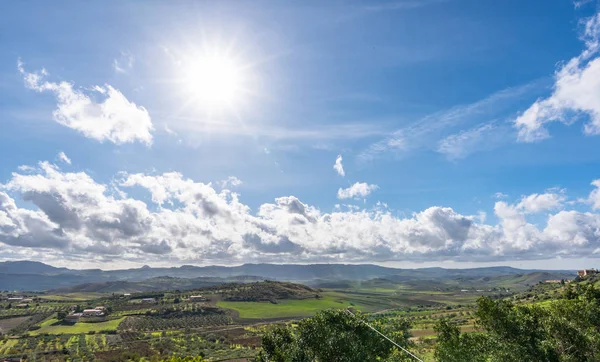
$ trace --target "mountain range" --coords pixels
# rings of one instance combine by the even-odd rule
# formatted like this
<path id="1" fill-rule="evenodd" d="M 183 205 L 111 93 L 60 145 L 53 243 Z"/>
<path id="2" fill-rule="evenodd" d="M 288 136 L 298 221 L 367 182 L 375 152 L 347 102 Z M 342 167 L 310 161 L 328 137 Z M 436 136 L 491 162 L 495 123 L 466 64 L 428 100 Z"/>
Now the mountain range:
<path id="1" fill-rule="evenodd" d="M 524 274 L 542 271 L 547 278 L 571 279 L 577 274 L 573 270 L 527 270 L 501 266 L 464 269 L 427 268 L 413 269 L 390 268 L 369 264 L 354 265 L 346 264 L 311 264 L 307 265 L 291 264 L 246 264 L 238 266 L 197 266 L 185 265 L 180 267 L 160 268 L 145 266 L 138 268 L 115 270 L 61 268 L 34 261 L 9 261 L 0 263 L 0 290 L 18 290 L 39 291 L 61 288 L 66 288 L 87 283 L 122 282 L 141 282 L 149 279 L 167 277 L 174 278 L 195 279 L 195 281 L 179 282 L 185 285 L 207 285 L 231 281 L 268 279 L 272 280 L 302 282 L 308 284 L 326 281 L 360 281 L 378 278 L 385 278 L 399 282 L 417 281 L 421 280 L 436 281 L 465 278 L 470 279 Z"/>

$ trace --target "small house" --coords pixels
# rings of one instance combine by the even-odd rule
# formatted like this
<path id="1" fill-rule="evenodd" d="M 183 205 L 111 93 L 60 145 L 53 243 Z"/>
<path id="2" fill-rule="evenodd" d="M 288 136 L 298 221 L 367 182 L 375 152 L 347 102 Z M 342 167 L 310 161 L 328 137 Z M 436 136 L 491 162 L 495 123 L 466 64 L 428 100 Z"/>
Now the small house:
<path id="1" fill-rule="evenodd" d="M 105 309 L 105 307 L 103 306 L 96 306 L 95 309 L 98 310 L 104 311 Z"/>
<path id="2" fill-rule="evenodd" d="M 578 271 L 578 276 L 581 277 L 582 277 L 598 273 L 599 272 L 595 269 L 583 269 Z"/>
<path id="3" fill-rule="evenodd" d="M 82 315 L 82 313 L 72 313 L 74 314 L 67 315 L 64 320 L 65 322 L 70 323 L 77 323 Z"/>
<path id="4" fill-rule="evenodd" d="M 207 299 L 201 295 L 192 295 L 194 296 L 190 296 L 190 298 L 189 298 L 191 302 L 199 302 L 206 301 Z"/>
<path id="5" fill-rule="evenodd" d="M 15 304 L 15 308 L 28 308 L 29 306 L 29 304 L 25 303 L 21 303 L 16 305 Z"/>
<path id="6" fill-rule="evenodd" d="M 23 297 L 9 297 L 8 300 L 10 302 L 22 301 L 23 299 Z"/>
<path id="7" fill-rule="evenodd" d="M 152 298 L 144 298 L 140 301 L 143 303 L 150 304 L 156 303 L 156 299 Z"/>
<path id="8" fill-rule="evenodd" d="M 105 313 L 101 310 L 93 309 L 84 309 L 82 313 L 82 316 L 85 317 L 97 317 L 105 315 L 103 314 Z"/>

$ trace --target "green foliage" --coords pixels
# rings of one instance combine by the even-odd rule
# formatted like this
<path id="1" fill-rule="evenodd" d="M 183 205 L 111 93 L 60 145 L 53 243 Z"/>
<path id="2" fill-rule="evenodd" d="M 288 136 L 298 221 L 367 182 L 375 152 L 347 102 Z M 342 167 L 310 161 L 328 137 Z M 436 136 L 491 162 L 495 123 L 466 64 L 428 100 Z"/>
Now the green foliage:
<path id="1" fill-rule="evenodd" d="M 57 312 L 57 319 L 62 321 L 63 320 L 66 318 L 67 314 L 67 312 L 62 310 Z"/>
<path id="2" fill-rule="evenodd" d="M 161 362 L 204 362 L 207 360 L 205 360 L 201 357 L 183 357 L 173 356 L 169 358 L 161 360 Z"/>
<path id="3" fill-rule="evenodd" d="M 366 318 L 362 315 L 352 316 L 344 310 L 326 310 L 318 313 L 313 317 L 300 321 L 295 331 L 292 327 L 277 327 L 264 335 L 262 344 L 263 349 L 255 360 L 261 362 L 299 362 L 310 361 L 333 362 L 355 362 L 385 360 L 392 356 L 396 362 L 401 356 L 392 354 L 396 347 L 376 333 L 365 324 Z M 409 346 L 409 322 L 402 320 L 376 320 L 372 322 L 373 326 L 391 338 L 400 345 Z"/>
<path id="4" fill-rule="evenodd" d="M 477 303 L 477 326 L 484 332 L 460 334 L 458 327 L 444 320 L 437 324 L 438 343 L 435 354 L 437 360 L 450 362 L 467 360 L 474 361 L 536 361 L 559 362 L 592 361 L 600 361 L 600 292 L 591 284 L 577 284 L 574 288 L 570 284 L 563 293 L 563 299 L 551 301 L 543 305 L 527 304 L 515 305 L 505 300 L 494 301 L 487 297 L 481 297 Z"/>
<path id="5" fill-rule="evenodd" d="M 438 346 L 435 352 L 435 361 L 456 362 L 470 361 L 475 362 L 482 362 L 487 361 L 485 357 L 489 343 L 488 336 L 478 333 L 469 333 L 461 334 L 458 325 L 451 323 L 447 318 L 439 321 L 435 328 L 438 338 Z"/>

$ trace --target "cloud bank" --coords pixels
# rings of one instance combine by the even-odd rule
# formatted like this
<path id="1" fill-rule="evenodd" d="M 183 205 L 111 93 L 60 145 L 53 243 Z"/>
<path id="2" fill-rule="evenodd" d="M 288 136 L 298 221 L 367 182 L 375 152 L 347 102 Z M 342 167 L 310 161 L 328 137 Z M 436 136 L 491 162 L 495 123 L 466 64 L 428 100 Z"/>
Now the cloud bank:
<path id="1" fill-rule="evenodd" d="M 254 212 L 239 199 L 239 195 L 227 189 L 218 192 L 208 183 L 197 182 L 175 172 L 159 174 L 133 174 L 121 173 L 109 184 L 98 183 L 85 172 L 66 172 L 49 162 L 41 162 L 26 172 L 15 172 L 0 188 L 0 255 L 15 257 L 43 253 L 45 260 L 61 259 L 88 260 L 171 261 L 177 263 L 216 263 L 308 261 L 315 262 L 367 262 L 389 260 L 460 260 L 478 261 L 590 256 L 600 255 L 600 214 L 565 209 L 567 198 L 563 190 L 549 190 L 544 193 L 524 196 L 513 204 L 503 201 L 496 202 L 493 210 L 499 222 L 494 225 L 487 224 L 478 215 L 463 215 L 449 207 L 433 206 L 407 217 L 398 217 L 381 202 L 371 209 L 350 208 L 344 211 L 325 212 L 292 196 L 279 197 L 272 202 L 263 204 Z M 593 189 L 585 202 L 598 210 L 600 203 L 600 179 L 592 183 Z M 533 214 L 546 219 L 544 225 L 531 224 L 526 218 Z"/>

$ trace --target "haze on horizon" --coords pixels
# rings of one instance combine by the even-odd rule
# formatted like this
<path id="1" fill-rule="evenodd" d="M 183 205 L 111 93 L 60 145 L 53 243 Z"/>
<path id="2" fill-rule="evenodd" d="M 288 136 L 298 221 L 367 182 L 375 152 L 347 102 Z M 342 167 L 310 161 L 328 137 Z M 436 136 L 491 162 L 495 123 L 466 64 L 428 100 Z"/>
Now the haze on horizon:
<path id="1" fill-rule="evenodd" d="M 477 0 L 399 0 L 370 2 L 348 1 L 287 3 L 263 1 L 258 5 L 239 1 L 162 3 L 158 1 L 99 3 L 68 2 L 63 8 L 41 1 L 5 4 L 0 19 L 2 50 L 0 68 L 0 261 L 31 260 L 72 268 L 120 269 L 143 266 L 236 265 L 247 263 L 367 263 L 404 268 L 439 266 L 449 268 L 505 265 L 528 269 L 573 269 L 596 266 L 600 249 L 600 11 L 597 1 L 505 1 L 501 4 Z"/>

